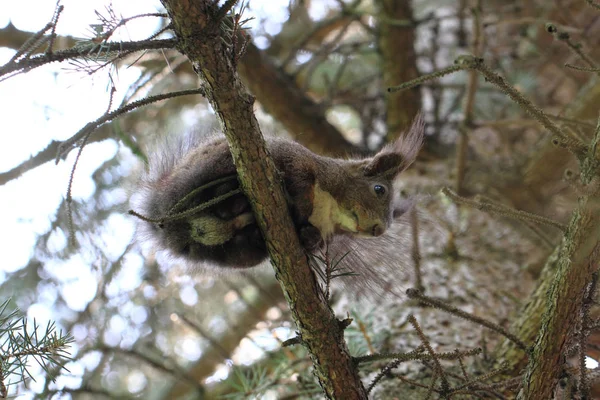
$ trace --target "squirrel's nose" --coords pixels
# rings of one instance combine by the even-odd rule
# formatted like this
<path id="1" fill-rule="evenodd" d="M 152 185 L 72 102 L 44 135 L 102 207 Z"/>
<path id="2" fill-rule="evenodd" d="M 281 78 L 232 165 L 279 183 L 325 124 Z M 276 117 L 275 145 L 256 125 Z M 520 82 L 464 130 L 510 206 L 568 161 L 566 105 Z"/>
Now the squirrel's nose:
<path id="1" fill-rule="evenodd" d="M 375 236 L 380 236 L 384 233 L 385 229 L 384 228 L 381 224 L 377 224 L 373 226 L 372 231 L 372 235 Z"/>

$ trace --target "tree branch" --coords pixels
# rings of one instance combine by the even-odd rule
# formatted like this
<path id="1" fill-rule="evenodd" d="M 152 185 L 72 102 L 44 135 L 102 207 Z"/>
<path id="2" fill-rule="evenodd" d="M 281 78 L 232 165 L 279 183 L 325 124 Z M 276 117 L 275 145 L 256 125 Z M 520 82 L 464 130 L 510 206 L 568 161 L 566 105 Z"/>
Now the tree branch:
<path id="1" fill-rule="evenodd" d="M 325 114 L 325 108 L 306 95 L 288 75 L 272 61 L 266 53 L 258 49 L 253 43 L 249 43 L 245 55 L 239 62 L 238 71 L 244 83 L 273 117 L 283 124 L 295 140 L 317 153 L 335 156 L 343 156 L 349 154 L 362 154 L 364 150 L 347 141 L 338 129 L 327 120 Z M 0 46 L 17 49 L 32 36 L 32 33 L 21 31 L 9 24 L 6 28 L 0 30 Z M 62 36 L 56 40 L 64 43 L 68 46 L 75 46 L 77 42 L 75 38 Z M 132 50 L 127 43 L 124 49 Z M 174 41 L 171 47 L 175 47 Z"/>
<path id="2" fill-rule="evenodd" d="M 108 122 L 133 110 L 149 104 L 174 97 L 192 94 L 202 94 L 204 89 L 191 89 L 177 92 L 172 92 L 148 97 L 125 105 L 111 112 L 107 112 L 99 118 L 87 124 L 79 131 L 70 138 L 63 141 L 53 141 L 46 146 L 46 148 L 22 163 L 7 171 L 0 173 L 0 185 L 3 185 L 10 181 L 19 177 L 26 172 L 39 166 L 51 160 L 57 162 L 61 159 L 65 159 L 76 143 Z M 110 137 L 112 130 L 107 130 L 100 135 L 95 135 L 85 141 L 88 143 L 101 141 Z"/>
<path id="3" fill-rule="evenodd" d="M 253 111 L 254 98 L 248 94 L 234 69 L 233 60 L 237 50 L 229 45 L 230 41 L 221 29 L 221 24 L 210 17 L 217 14 L 218 6 L 214 1 L 162 0 L 172 20 L 174 29 L 179 39 L 180 49 L 189 58 L 198 74 L 206 82 L 206 94 L 221 122 L 230 147 L 243 191 L 250 200 L 259 226 L 263 233 L 276 275 L 282 287 L 304 344 L 311 355 L 317 378 L 327 397 L 342 399 L 366 399 L 367 395 L 350 356 L 343 337 L 343 330 L 321 292 L 297 236 L 287 208 L 285 198 L 273 163 L 269 156 Z"/>
<path id="4" fill-rule="evenodd" d="M 149 40 L 129 42 L 109 42 L 97 44 L 91 44 L 82 46 L 78 46 L 65 50 L 48 53 L 21 59 L 15 62 L 6 64 L 0 68 L 0 77 L 28 71 L 53 62 L 62 62 L 70 59 L 89 58 L 93 55 L 98 54 L 114 53 L 118 54 L 146 50 L 170 49 L 175 48 L 177 43 L 175 39 L 163 39 L 161 40 Z"/>
<path id="5" fill-rule="evenodd" d="M 351 144 L 342 135 L 325 117 L 325 108 L 307 96 L 285 72 L 275 66 L 273 62 L 260 50 L 253 43 L 249 43 L 245 54 L 238 67 L 240 75 L 244 82 L 269 113 L 286 127 L 289 132 L 297 141 L 319 154 L 338 156 L 361 153 L 363 150 Z"/>
<path id="6" fill-rule="evenodd" d="M 597 199 L 583 197 L 574 212 L 558 256 L 558 268 L 546 296 L 545 310 L 538 335 L 523 380 L 523 388 L 517 399 L 549 399 L 558 382 L 562 369 L 567 341 L 570 337 L 576 324 L 572 319 L 580 314 L 586 287 L 590 281 L 593 272 L 597 270 L 600 256 L 600 208 Z"/>

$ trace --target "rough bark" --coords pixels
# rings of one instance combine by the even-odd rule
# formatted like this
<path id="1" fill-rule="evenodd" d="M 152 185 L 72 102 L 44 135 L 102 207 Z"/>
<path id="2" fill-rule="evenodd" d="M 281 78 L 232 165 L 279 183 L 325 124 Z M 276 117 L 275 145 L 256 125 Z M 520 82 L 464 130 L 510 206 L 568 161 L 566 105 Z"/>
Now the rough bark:
<path id="1" fill-rule="evenodd" d="M 377 0 L 379 11 L 379 24 L 377 34 L 377 42 L 382 62 L 381 68 L 384 88 L 393 86 L 414 79 L 418 76 L 414 46 L 415 38 L 415 28 L 410 22 L 412 18 L 411 1 Z M 417 87 L 397 93 L 386 93 L 386 120 L 388 141 L 398 137 L 405 131 L 421 108 L 420 89 Z M 406 24 L 399 24 L 400 20 Z"/>
<path id="2" fill-rule="evenodd" d="M 547 298 L 547 293 L 557 269 L 558 257 L 558 248 L 550 256 L 547 260 L 537 285 L 528 298 L 527 303 L 522 306 L 508 330 L 514 334 L 523 342 L 529 346 L 533 344 L 540 329 L 542 317 L 546 306 Z M 499 367 L 501 362 L 508 362 L 508 367 L 506 376 L 510 377 L 518 375 L 528 363 L 527 354 L 512 341 L 505 339 L 498 347 L 494 353 Z"/>
<path id="3" fill-rule="evenodd" d="M 518 399 L 550 399 L 554 389 L 558 382 L 564 361 L 565 347 L 580 317 L 585 290 L 591 279 L 591 275 L 597 268 L 600 249 L 600 205 L 596 199 L 583 197 L 574 212 L 558 257 L 558 268 L 546 296 L 545 311 L 537 338 L 523 380 L 523 388 L 519 395 Z"/>

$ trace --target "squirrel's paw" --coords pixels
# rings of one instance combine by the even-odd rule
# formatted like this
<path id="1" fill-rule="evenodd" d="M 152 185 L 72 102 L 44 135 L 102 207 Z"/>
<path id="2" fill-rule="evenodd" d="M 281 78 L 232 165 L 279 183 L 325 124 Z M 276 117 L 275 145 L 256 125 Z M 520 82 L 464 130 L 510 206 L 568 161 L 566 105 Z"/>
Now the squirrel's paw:
<path id="1" fill-rule="evenodd" d="M 319 229 L 314 226 L 309 224 L 302 226 L 299 230 L 299 237 L 302 245 L 305 249 L 310 250 L 315 250 L 323 246 L 323 240 Z"/>

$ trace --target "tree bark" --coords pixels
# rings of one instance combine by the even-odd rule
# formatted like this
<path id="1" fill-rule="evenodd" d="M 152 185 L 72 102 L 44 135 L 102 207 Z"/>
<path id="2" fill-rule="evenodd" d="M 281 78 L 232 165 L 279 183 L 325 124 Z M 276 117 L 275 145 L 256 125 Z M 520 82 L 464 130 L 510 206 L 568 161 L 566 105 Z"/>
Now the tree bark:
<path id="1" fill-rule="evenodd" d="M 518 399 L 549 399 L 558 382 L 564 361 L 565 347 L 576 325 L 581 319 L 581 311 L 586 288 L 590 281 L 593 272 L 597 270 L 600 253 L 600 205 L 597 199 L 584 197 L 574 212 L 562 246 L 559 252 L 557 270 L 552 283 L 546 294 L 545 310 L 538 335 L 523 380 L 523 387 Z"/>
<path id="2" fill-rule="evenodd" d="M 382 75 L 384 88 L 398 85 L 416 78 L 418 74 L 416 63 L 416 54 L 414 48 L 415 36 L 411 3 L 410 1 L 378 0 L 379 14 L 377 36 L 377 42 L 382 62 Z M 421 108 L 420 88 L 416 87 L 408 90 L 396 93 L 386 93 L 386 112 L 387 140 L 391 141 L 400 136 L 409 126 Z M 406 22 L 400 26 L 399 22 Z"/>

